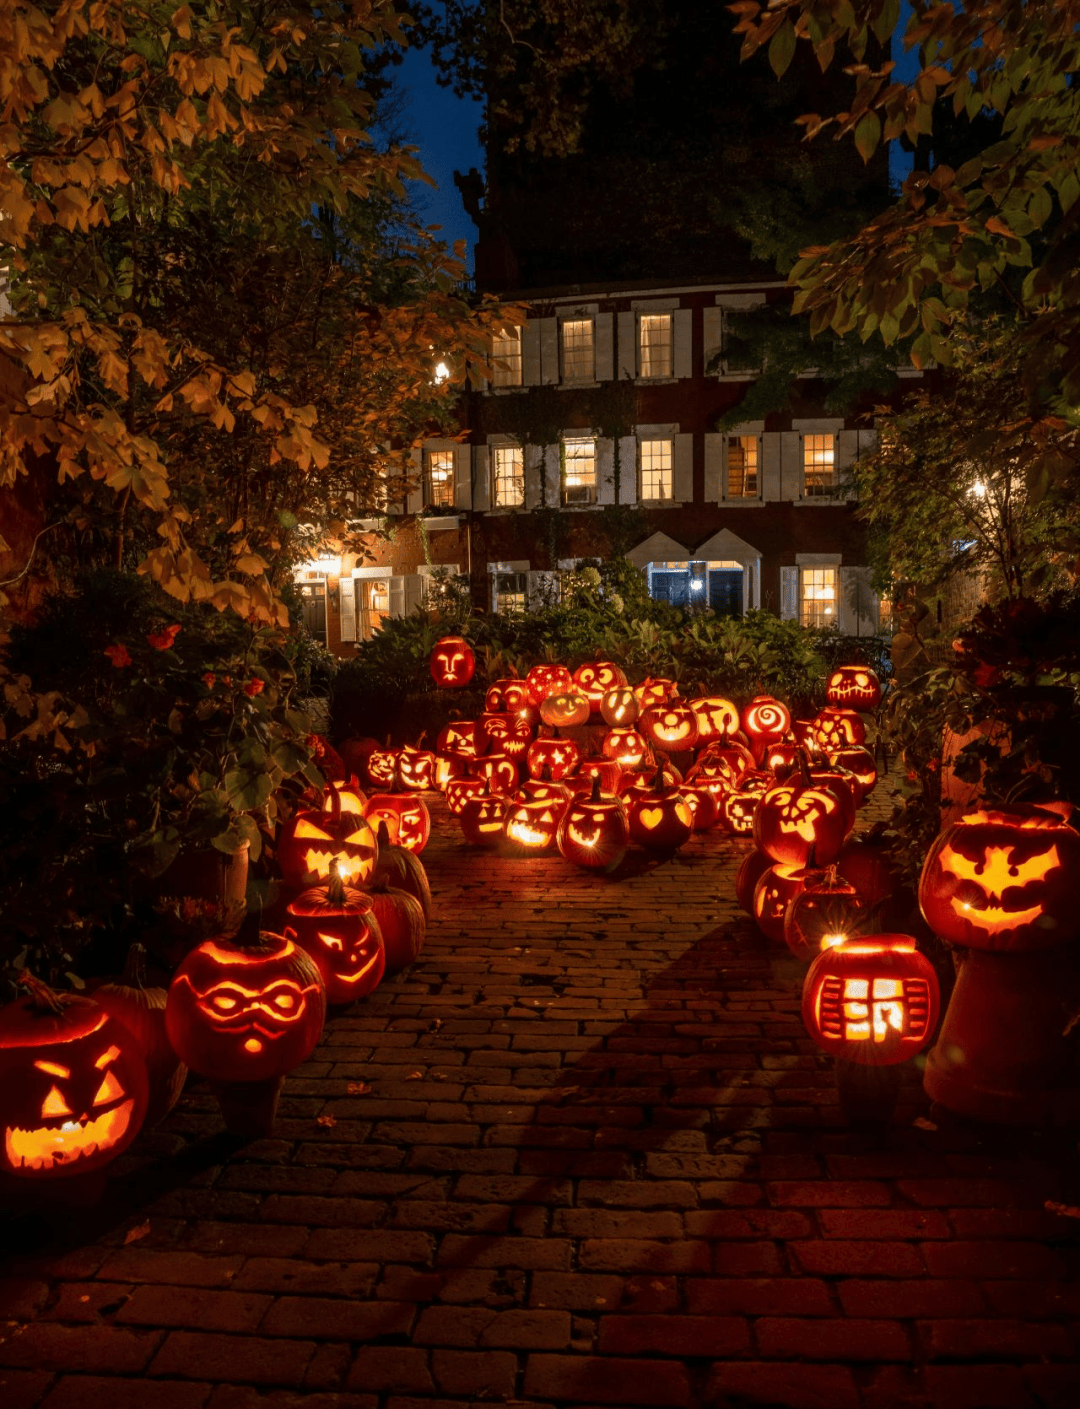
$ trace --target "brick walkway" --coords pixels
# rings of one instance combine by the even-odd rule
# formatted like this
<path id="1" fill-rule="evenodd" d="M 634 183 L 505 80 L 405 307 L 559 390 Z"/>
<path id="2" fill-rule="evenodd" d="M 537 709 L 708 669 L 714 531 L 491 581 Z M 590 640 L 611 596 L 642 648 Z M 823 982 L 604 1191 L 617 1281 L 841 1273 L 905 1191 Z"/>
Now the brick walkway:
<path id="1" fill-rule="evenodd" d="M 1074 1142 L 957 1125 L 926 1128 L 927 1107 L 912 1071 L 890 1131 L 876 1138 L 846 1130 L 837 1111 L 830 1064 L 806 1039 L 799 1016 L 799 971 L 734 908 L 733 875 L 746 845 L 711 833 L 660 865 L 636 853 L 632 874 L 618 883 L 552 861 L 509 863 L 475 853 L 445 826 L 425 854 L 438 906 L 421 961 L 355 1010 L 333 1018 L 314 1057 L 288 1081 L 274 1139 L 230 1150 L 205 1087 L 193 1085 L 166 1125 L 142 1137 L 100 1209 L 6 1229 L 18 1244 L 0 1286 L 0 1406 L 4 1409 L 285 1409 L 302 1398 L 306 1409 L 463 1409 L 467 1406 L 818 1406 L 822 1409 L 986 1409 L 1080 1404 L 1078 1220 L 1046 1211 L 1045 1201 L 1080 1204 Z"/>

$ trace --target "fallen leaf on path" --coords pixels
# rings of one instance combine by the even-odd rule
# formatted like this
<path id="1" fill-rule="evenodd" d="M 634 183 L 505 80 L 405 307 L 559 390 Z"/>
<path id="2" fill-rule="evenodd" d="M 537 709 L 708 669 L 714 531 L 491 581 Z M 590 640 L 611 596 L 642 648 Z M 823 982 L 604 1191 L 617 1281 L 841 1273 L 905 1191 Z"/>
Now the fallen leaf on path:
<path id="1" fill-rule="evenodd" d="M 416 1070 L 407 1074 L 405 1080 L 410 1081 L 424 1079 L 424 1071 Z"/>
<path id="2" fill-rule="evenodd" d="M 323 1126 L 330 1128 L 335 1126 L 337 1122 L 337 1118 L 332 1114 L 324 1114 L 317 1117 L 317 1123 Z"/>
<path id="3" fill-rule="evenodd" d="M 124 1237 L 123 1242 L 125 1246 L 148 1236 L 151 1230 L 151 1225 L 149 1219 L 147 1221 L 128 1230 Z"/>
<path id="4" fill-rule="evenodd" d="M 1044 1208 L 1048 1211 L 1065 1217 L 1076 1218 L 1080 1218 L 1080 1207 L 1063 1204 L 1059 1202 L 1047 1200 L 1044 1204 Z"/>
<path id="5" fill-rule="evenodd" d="M 347 1094 L 352 1095 L 361 1095 L 368 1094 L 372 1089 L 371 1085 L 363 1081 L 351 1081 L 347 1083 Z"/>
<path id="6" fill-rule="evenodd" d="M 912 1122 L 915 1128 L 932 1131 L 936 1131 L 939 1127 L 935 1123 L 924 1117 L 918 1117 Z"/>

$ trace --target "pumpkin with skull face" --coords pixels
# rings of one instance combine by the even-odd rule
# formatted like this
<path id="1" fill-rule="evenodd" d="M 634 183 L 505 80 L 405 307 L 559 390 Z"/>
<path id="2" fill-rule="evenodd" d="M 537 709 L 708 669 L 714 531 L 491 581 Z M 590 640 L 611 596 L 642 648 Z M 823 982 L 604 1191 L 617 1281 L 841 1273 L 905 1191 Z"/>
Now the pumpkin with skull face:
<path id="1" fill-rule="evenodd" d="M 920 878 L 918 895 L 921 911 L 935 934 L 949 942 L 977 949 L 1017 951 L 1044 949 L 1071 942 L 1080 934 L 1080 907 L 1076 902 L 1076 878 L 1080 871 L 1080 834 L 1057 814 L 1037 807 L 1013 807 L 1006 809 L 968 812 L 938 837 L 927 854 Z"/>
<path id="2" fill-rule="evenodd" d="M 553 781 L 559 782 L 568 777 L 576 770 L 580 761 L 580 751 L 576 743 L 571 740 L 556 738 L 543 738 L 533 741 L 529 746 L 526 757 L 526 767 L 530 777 L 536 779 L 544 777 L 546 772 Z"/>
<path id="3" fill-rule="evenodd" d="M 628 684 L 610 688 L 601 696 L 600 711 L 603 721 L 613 728 L 627 728 L 633 725 L 639 716 L 641 707 L 632 688 Z"/>
<path id="4" fill-rule="evenodd" d="M 829 704 L 848 707 L 861 712 L 873 712 L 881 702 L 881 686 L 877 675 L 866 666 L 854 665 L 843 665 L 836 668 L 829 676 L 826 687 L 826 698 Z"/>
<path id="5" fill-rule="evenodd" d="M 697 741 L 699 745 L 705 745 L 721 741 L 735 733 L 740 727 L 740 718 L 738 710 L 732 701 L 720 696 L 707 696 L 694 699 L 689 702 L 698 722 Z"/>
<path id="6" fill-rule="evenodd" d="M 545 664 L 537 664 L 529 670 L 525 679 L 530 701 L 533 706 L 539 708 L 545 699 L 552 695 L 568 693 L 573 689 L 573 678 L 568 668 L 560 664 Z"/>
<path id="7" fill-rule="evenodd" d="M 904 934 L 874 934 L 836 944 L 817 954 L 804 980 L 802 1014 L 809 1035 L 825 1052 L 863 1065 L 889 1065 L 905 1061 L 923 1048 L 935 1029 L 940 1003 L 940 992 L 935 969 L 916 948 L 914 939 Z"/>
<path id="8" fill-rule="evenodd" d="M 677 700 L 668 700 L 663 705 L 646 707 L 638 722 L 638 730 L 654 747 L 668 753 L 686 751 L 694 748 L 698 735 L 698 721 L 696 715 L 689 705 Z"/>
<path id="9" fill-rule="evenodd" d="M 327 995 L 318 968 L 310 956 L 292 938 L 263 931 L 252 945 L 221 938 L 209 940 L 192 950 L 177 969 L 168 993 L 166 1020 L 169 1037 L 178 1055 L 194 1072 L 226 1082 L 255 1082 L 280 1077 L 308 1058 L 324 1028 Z"/>
<path id="10" fill-rule="evenodd" d="M 866 736 L 866 729 L 863 720 L 855 710 L 827 704 L 815 717 L 813 722 L 814 738 L 818 747 L 829 753 L 845 746 L 863 744 Z"/>
<path id="11" fill-rule="evenodd" d="M 590 702 L 591 713 L 595 715 L 599 713 L 604 695 L 610 690 L 627 685 L 626 675 L 618 665 L 609 661 L 585 662 L 575 670 L 572 677 L 576 690 L 586 696 Z"/>
<path id="12" fill-rule="evenodd" d="M 471 646 L 462 636 L 448 636 L 437 641 L 430 656 L 429 667 L 433 679 L 439 688 L 461 688 L 469 684 L 475 671 L 475 656 Z"/>
<path id="13" fill-rule="evenodd" d="M 522 709 L 534 707 L 529 688 L 524 680 L 509 678 L 495 680 L 488 688 L 485 698 L 485 712 L 490 713 L 515 713 Z"/>
<path id="14" fill-rule="evenodd" d="M 50 1179 L 89 1172 L 107 1164 L 130 1144 L 143 1124 L 148 1102 L 147 1065 L 135 1038 L 119 1020 L 89 998 L 55 994 L 33 980 L 25 980 L 32 993 L 0 1008 L 0 1172 L 22 1177 Z"/>
<path id="15" fill-rule="evenodd" d="M 297 886 L 328 881 L 332 863 L 336 859 L 343 879 L 361 885 L 373 872 L 377 859 L 377 846 L 373 830 L 360 811 L 352 810 L 357 804 L 357 794 L 328 787 L 327 798 L 329 810 L 308 809 L 298 812 L 278 830 L 276 854 L 281 875 L 287 885 Z"/>
<path id="16" fill-rule="evenodd" d="M 385 823 L 392 844 L 419 854 L 426 846 L 430 837 L 431 825 L 430 814 L 424 801 L 416 796 L 393 794 L 374 794 L 368 801 L 366 816 L 371 828 L 378 828 L 380 823 Z"/>
<path id="17" fill-rule="evenodd" d="M 315 962 L 326 990 L 327 1001 L 332 1004 L 348 1004 L 370 993 L 379 985 L 385 970 L 385 949 L 370 898 L 361 891 L 344 887 L 335 861 L 327 886 L 307 889 L 288 904 L 286 938 L 293 937 Z"/>
<path id="18" fill-rule="evenodd" d="M 594 777 L 591 790 L 587 796 L 579 795 L 572 800 L 559 825 L 557 840 L 559 851 L 565 859 L 586 869 L 608 871 L 617 867 L 625 855 L 629 839 L 628 823 L 625 809 L 617 798 L 602 793 L 599 777 Z"/>

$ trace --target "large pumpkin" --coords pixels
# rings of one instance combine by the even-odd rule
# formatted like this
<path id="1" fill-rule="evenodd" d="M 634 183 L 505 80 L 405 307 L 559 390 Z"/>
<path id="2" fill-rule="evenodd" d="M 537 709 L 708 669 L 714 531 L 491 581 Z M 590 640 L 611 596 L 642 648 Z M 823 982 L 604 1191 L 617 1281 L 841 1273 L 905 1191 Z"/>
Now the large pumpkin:
<path id="1" fill-rule="evenodd" d="M 573 798 L 559 826 L 557 842 L 560 853 L 569 861 L 586 869 L 610 871 L 618 865 L 625 855 L 629 839 L 628 823 L 625 809 L 617 798 L 601 793 L 600 777 L 594 777 L 590 794 Z"/>
<path id="2" fill-rule="evenodd" d="M 479 723 L 491 751 L 516 760 L 524 757 L 534 735 L 534 726 L 527 716 L 520 713 L 485 713 L 480 718 Z"/>
<path id="3" fill-rule="evenodd" d="M 195 1073 L 226 1082 L 254 1082 L 282 1076 L 305 1060 L 317 1044 L 326 1016 L 326 992 L 317 965 L 293 938 L 262 931 L 255 943 L 245 944 L 222 938 L 208 940 L 190 952 L 178 968 L 169 990 L 166 1012 L 167 1031 L 177 1053 Z"/>
<path id="4" fill-rule="evenodd" d="M 533 666 L 526 675 L 526 684 L 531 704 L 538 708 L 551 694 L 567 693 L 572 689 L 573 681 L 571 673 L 566 666 L 559 664 L 544 664 Z"/>
<path id="5" fill-rule="evenodd" d="M 387 885 L 384 878 L 372 885 L 370 896 L 374 916 L 384 943 L 386 973 L 396 973 L 411 964 L 419 954 L 425 937 L 426 924 L 420 903 L 412 895 Z"/>
<path id="6" fill-rule="evenodd" d="M 277 862 L 283 879 L 288 886 L 300 886 L 329 880 L 331 862 L 336 859 L 343 879 L 361 885 L 372 875 L 377 858 L 377 846 L 372 828 L 360 813 L 342 808 L 344 796 L 339 790 L 328 790 L 328 797 L 332 805 L 330 811 L 310 809 L 298 812 L 279 828 L 276 847 Z"/>
<path id="7" fill-rule="evenodd" d="M 460 688 L 469 684 L 475 671 L 475 655 L 471 647 L 464 637 L 459 635 L 445 637 L 436 642 L 429 660 L 430 674 L 439 688 Z"/>
<path id="8" fill-rule="evenodd" d="M 849 1061 L 870 1065 L 890 1065 L 907 1060 L 924 1046 L 934 1031 L 940 1004 L 939 986 L 934 969 L 909 936 L 900 934 L 873 934 L 824 949 L 813 962 L 804 980 L 802 1014 L 809 1035 L 824 1051 Z"/>
<path id="9" fill-rule="evenodd" d="M 148 1079 L 145 1059 L 137 1041 L 127 1027 L 91 998 L 53 993 L 35 980 L 24 979 L 31 992 L 0 1009 L 0 1173 L 44 1180 L 89 1172 L 109 1163 L 132 1142 L 144 1121 L 148 1102 Z"/>
<path id="10" fill-rule="evenodd" d="M 1077 878 L 1080 873 L 1080 834 L 1057 814 L 1034 807 L 968 812 L 936 839 L 926 857 L 920 879 L 918 897 L 923 915 L 934 933 L 954 944 L 989 950 L 1031 950 L 1048 948 L 1071 941 L 1080 933 L 1080 909 L 1076 897 Z"/>
<path id="11" fill-rule="evenodd" d="M 385 949 L 370 898 L 360 890 L 344 887 L 335 863 L 327 886 L 307 889 L 287 905 L 288 927 L 285 935 L 294 937 L 315 962 L 325 987 L 328 1003 L 348 1004 L 374 991 L 382 979 L 385 968 Z"/>
<path id="12" fill-rule="evenodd" d="M 580 763 L 580 751 L 576 743 L 571 740 L 556 738 L 536 739 L 529 745 L 526 756 L 526 767 L 530 777 L 536 779 L 543 777 L 546 769 L 551 779 L 557 782 L 571 775 Z"/>
<path id="13" fill-rule="evenodd" d="M 698 719 L 691 706 L 679 700 L 670 700 L 661 705 L 646 707 L 637 723 L 638 731 L 656 748 L 668 753 L 685 751 L 695 748 L 698 736 Z"/>
<path id="14" fill-rule="evenodd" d="M 585 662 L 577 667 L 572 676 L 575 687 L 589 699 L 592 713 L 599 714 L 604 695 L 610 690 L 627 685 L 626 676 L 621 667 L 610 661 Z"/>
<path id="15" fill-rule="evenodd" d="M 485 696 L 485 711 L 489 713 L 516 713 L 521 709 L 534 707 L 529 688 L 524 680 L 509 678 L 495 680 L 489 687 Z"/>
<path id="16" fill-rule="evenodd" d="M 139 944 L 131 944 L 123 975 L 117 980 L 106 982 L 93 990 L 93 999 L 125 1026 L 136 1040 L 146 1062 L 149 1087 L 149 1098 L 144 1124 L 151 1127 L 162 1119 L 175 1105 L 183 1089 L 188 1069 L 178 1058 L 168 1040 L 165 1022 L 166 989 L 147 985 L 145 973 L 145 948 Z"/>
<path id="17" fill-rule="evenodd" d="M 738 710 L 732 701 L 720 696 L 706 696 L 691 700 L 689 704 L 697 720 L 698 728 L 697 740 L 699 745 L 705 745 L 723 740 L 737 731 L 740 726 L 740 716 Z"/>

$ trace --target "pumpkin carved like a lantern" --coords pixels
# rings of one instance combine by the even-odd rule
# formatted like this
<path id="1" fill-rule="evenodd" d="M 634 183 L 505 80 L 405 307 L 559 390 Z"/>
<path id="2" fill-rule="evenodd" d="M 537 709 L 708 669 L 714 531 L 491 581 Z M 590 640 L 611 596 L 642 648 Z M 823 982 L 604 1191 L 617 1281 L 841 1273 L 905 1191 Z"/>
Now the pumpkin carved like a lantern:
<path id="1" fill-rule="evenodd" d="M 829 760 L 833 765 L 850 773 L 858 789 L 857 803 L 861 805 L 862 801 L 873 791 L 878 779 L 878 770 L 874 756 L 869 749 L 859 745 L 848 745 L 829 753 Z"/>
<path id="2" fill-rule="evenodd" d="M 585 695 L 589 700 L 592 715 L 599 713 L 604 695 L 610 690 L 627 685 L 626 675 L 618 665 L 610 661 L 585 662 L 573 672 L 572 678 L 577 691 Z"/>
<path id="3" fill-rule="evenodd" d="M 466 800 L 470 797 L 483 793 L 488 786 L 487 778 L 468 776 L 463 778 L 453 779 L 448 782 L 445 794 L 448 809 L 452 815 L 459 815 Z"/>
<path id="4" fill-rule="evenodd" d="M 615 795 L 620 789 L 620 784 L 623 774 L 620 765 L 614 760 L 606 758 L 585 758 L 579 765 L 578 772 L 566 781 L 575 792 L 587 792 L 591 786 L 591 780 L 595 777 L 599 778 L 602 791 Z"/>
<path id="5" fill-rule="evenodd" d="M 967 813 L 935 839 L 924 862 L 918 889 L 919 906 L 933 932 L 949 942 L 977 949 L 1022 951 L 1049 948 L 1074 940 L 1080 932 L 1080 907 L 1076 902 L 1076 878 L 1080 871 L 1080 834 L 1057 814 L 1035 807 L 1014 806 L 1008 809 L 979 811 Z"/>
<path id="6" fill-rule="evenodd" d="M 31 992 L 0 1009 L 0 1172 L 22 1177 L 47 1179 L 85 1174 L 110 1162 L 132 1142 L 144 1121 L 148 1100 L 147 1064 L 135 1038 L 123 1024 L 90 998 L 54 993 L 24 973 L 22 981 Z"/>
<path id="7" fill-rule="evenodd" d="M 574 797 L 559 824 L 557 839 L 558 849 L 565 859 L 586 869 L 609 871 L 617 867 L 625 855 L 629 839 L 627 814 L 618 798 L 601 793 L 600 778 L 594 777 L 589 795 Z"/>
<path id="8" fill-rule="evenodd" d="M 754 832 L 754 819 L 761 800 L 767 791 L 775 785 L 775 780 L 771 774 L 754 770 L 742 775 L 737 785 L 726 793 L 720 801 L 720 825 L 730 833 L 740 836 L 751 836 Z"/>
<path id="9" fill-rule="evenodd" d="M 554 727 L 574 727 L 588 723 L 591 712 L 591 706 L 587 696 L 577 690 L 550 695 L 540 703 L 540 717 L 545 724 Z"/>
<path id="10" fill-rule="evenodd" d="M 873 712 L 881 702 L 881 686 L 877 675 L 866 666 L 843 665 L 836 668 L 829 677 L 826 686 L 826 698 L 829 704 L 848 707 L 861 712 Z"/>
<path id="11" fill-rule="evenodd" d="M 435 789 L 436 758 L 432 752 L 416 747 L 405 745 L 398 752 L 397 767 L 400 786 L 407 791 L 422 791 Z"/>
<path id="12" fill-rule="evenodd" d="M 493 791 L 489 780 L 485 780 L 484 791 L 466 798 L 458 813 L 458 818 L 464 839 L 472 845 L 495 846 L 502 836 L 505 812 L 508 805 L 508 797 Z"/>
<path id="13" fill-rule="evenodd" d="M 315 962 L 326 990 L 327 1001 L 332 1004 L 348 1004 L 370 993 L 379 985 L 385 970 L 385 950 L 370 898 L 360 890 L 344 887 L 335 861 L 327 885 L 306 890 L 287 905 L 288 927 L 286 937 L 292 936 Z"/>
<path id="14" fill-rule="evenodd" d="M 693 831 L 693 815 L 689 805 L 678 787 L 665 787 L 662 770 L 657 769 L 649 789 L 633 793 L 627 800 L 628 821 L 631 840 L 649 850 L 666 853 L 674 851 L 688 841 Z"/>
<path id="15" fill-rule="evenodd" d="M 654 747 L 669 753 L 691 750 L 697 742 L 698 730 L 697 716 L 689 705 L 677 700 L 670 700 L 661 705 L 647 707 L 638 720 L 638 730 Z"/>
<path id="16" fill-rule="evenodd" d="M 509 856 L 524 859 L 549 855 L 555 849 L 559 824 L 566 809 L 566 800 L 548 796 L 512 800 L 507 807 L 504 819 L 504 850 Z"/>
<path id="17" fill-rule="evenodd" d="M 386 794 L 374 794 L 368 801 L 366 817 L 371 827 L 377 828 L 380 823 L 385 823 L 392 844 L 402 847 L 417 854 L 424 850 L 430 837 L 431 825 L 430 814 L 423 800 L 414 795 Z"/>
<path id="18" fill-rule="evenodd" d="M 804 981 L 802 1015 L 809 1034 L 822 1050 L 853 1063 L 871 1065 L 892 1065 L 906 1060 L 923 1048 L 934 1031 L 940 1003 L 939 984 L 932 964 L 916 949 L 914 939 L 904 934 L 874 934 L 840 943 L 823 950 L 812 963 Z"/>
<path id="19" fill-rule="evenodd" d="M 614 728 L 627 728 L 634 724 L 640 713 L 641 707 L 632 688 L 628 685 L 621 685 L 608 690 L 602 695 L 600 703 L 600 711 L 603 721 Z"/>
<path id="20" fill-rule="evenodd" d="M 735 733 L 740 728 L 740 718 L 738 710 L 732 701 L 720 696 L 705 696 L 688 701 L 696 717 L 698 725 L 697 741 L 699 746 L 719 742 Z"/>
<path id="21" fill-rule="evenodd" d="M 616 762 L 622 770 L 641 768 L 648 763 L 651 758 L 648 741 L 634 728 L 613 728 L 607 733 L 602 745 L 602 755 Z"/>
<path id="22" fill-rule="evenodd" d="M 568 668 L 560 664 L 545 664 L 537 664 L 529 670 L 525 679 L 531 704 L 537 708 L 551 695 L 571 692 L 573 685 L 573 678 Z"/>
<path id="23" fill-rule="evenodd" d="M 529 688 L 525 681 L 512 678 L 498 679 L 490 685 L 485 695 L 485 711 L 489 713 L 515 713 L 524 708 L 534 707 Z"/>
<path id="24" fill-rule="evenodd" d="M 517 713 L 484 713 L 478 722 L 492 752 L 517 760 L 524 757 L 534 735 L 534 726 L 529 718 Z"/>
<path id="25" fill-rule="evenodd" d="M 755 814 L 753 831 L 757 846 L 782 863 L 798 867 L 807 865 L 813 855 L 820 864 L 833 860 L 845 842 L 850 823 L 839 799 L 809 776 L 805 756 L 801 756 L 802 775 L 772 787 L 762 798 Z"/>
<path id="26" fill-rule="evenodd" d="M 343 879 L 362 885 L 373 872 L 377 859 L 377 846 L 373 829 L 360 812 L 352 810 L 356 800 L 356 794 L 328 788 L 329 810 L 307 810 L 298 812 L 279 829 L 276 848 L 278 866 L 285 884 L 293 886 L 324 882 L 329 879 L 331 862 L 337 859 Z"/>
<path id="27" fill-rule="evenodd" d="M 397 783 L 397 764 L 399 750 L 391 747 L 389 740 L 385 747 L 375 749 L 367 757 L 367 775 L 372 785 L 381 790 L 391 791 Z"/>
<path id="28" fill-rule="evenodd" d="M 385 823 L 380 822 L 378 828 L 379 860 L 371 880 L 372 888 L 385 881 L 388 887 L 406 892 L 414 897 L 421 907 L 426 922 L 430 919 L 432 911 L 432 900 L 429 882 L 423 864 L 416 853 L 395 845 L 391 841 Z"/>
<path id="29" fill-rule="evenodd" d="M 526 757 L 526 767 L 531 778 L 542 778 L 547 769 L 552 780 L 558 782 L 571 775 L 580 763 L 580 751 L 576 743 L 571 740 L 555 738 L 546 738 L 533 741 L 529 746 Z"/>
<path id="30" fill-rule="evenodd" d="M 742 729 L 751 741 L 751 745 L 768 743 L 780 740 L 791 728 L 791 715 L 786 705 L 771 696 L 756 696 L 745 708 L 742 715 Z"/>
<path id="31" fill-rule="evenodd" d="M 828 753 L 849 745 L 862 745 L 866 736 L 865 724 L 856 710 L 827 704 L 815 717 L 813 722 L 814 738 L 819 747 Z"/>
<path id="32" fill-rule="evenodd" d="M 459 635 L 444 637 L 437 641 L 431 653 L 429 667 L 432 678 L 440 688 L 461 688 L 469 684 L 475 671 L 475 655 L 471 647 L 464 637 Z"/>
<path id="33" fill-rule="evenodd" d="M 688 781 L 719 779 L 731 787 L 737 786 L 741 778 L 755 768 L 754 756 L 748 747 L 732 740 L 722 744 L 709 744 L 688 772 Z"/>

